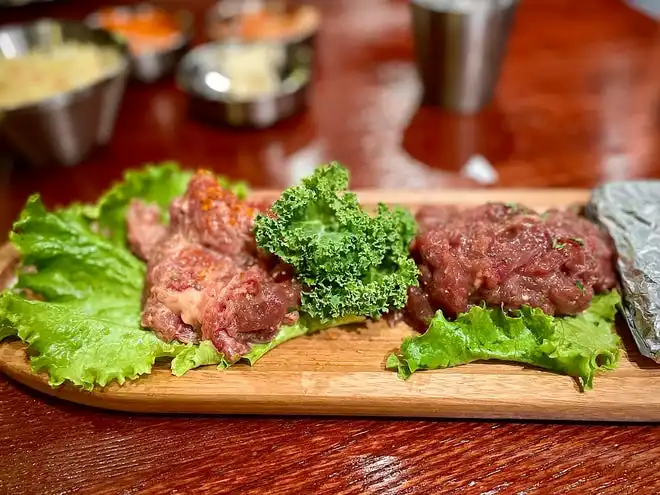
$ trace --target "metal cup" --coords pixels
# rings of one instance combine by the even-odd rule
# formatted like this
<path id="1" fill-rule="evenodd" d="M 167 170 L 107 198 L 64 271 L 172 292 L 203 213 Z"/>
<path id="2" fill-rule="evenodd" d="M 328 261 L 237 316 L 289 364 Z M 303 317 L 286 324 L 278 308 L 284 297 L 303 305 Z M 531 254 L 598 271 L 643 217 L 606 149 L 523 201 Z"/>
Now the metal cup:
<path id="1" fill-rule="evenodd" d="M 438 106 L 464 114 L 473 114 L 482 109 L 492 98 L 499 74 L 518 0 L 411 0 L 411 8 L 416 60 L 424 91 L 424 103 Z"/>

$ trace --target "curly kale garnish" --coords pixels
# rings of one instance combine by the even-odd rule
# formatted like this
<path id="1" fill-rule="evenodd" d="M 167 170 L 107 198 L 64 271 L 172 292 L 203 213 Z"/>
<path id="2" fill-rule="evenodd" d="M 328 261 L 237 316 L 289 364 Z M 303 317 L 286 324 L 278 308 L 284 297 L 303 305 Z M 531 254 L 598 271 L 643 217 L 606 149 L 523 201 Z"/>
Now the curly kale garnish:
<path id="1" fill-rule="evenodd" d="M 355 194 L 347 191 L 349 173 L 337 162 L 316 169 L 313 175 L 304 179 L 301 185 L 288 188 L 272 206 L 272 212 L 256 219 L 255 234 L 258 245 L 265 250 L 278 256 L 293 267 L 304 288 L 301 309 L 313 317 L 326 320 L 355 315 L 377 317 L 393 308 L 401 308 L 406 304 L 408 286 L 417 285 L 417 267 L 408 252 L 408 245 L 415 233 L 415 221 L 407 210 L 396 207 L 391 209 L 380 203 L 373 217 L 362 209 Z"/>

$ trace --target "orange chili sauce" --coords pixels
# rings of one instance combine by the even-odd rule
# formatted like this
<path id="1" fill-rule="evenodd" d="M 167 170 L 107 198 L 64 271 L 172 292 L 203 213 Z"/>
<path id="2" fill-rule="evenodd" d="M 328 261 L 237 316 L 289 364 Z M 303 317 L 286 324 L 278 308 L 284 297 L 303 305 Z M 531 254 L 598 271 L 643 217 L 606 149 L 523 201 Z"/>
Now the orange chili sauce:
<path id="1" fill-rule="evenodd" d="M 299 29 L 299 24 L 296 16 L 282 14 L 270 13 L 266 11 L 259 11 L 254 13 L 243 15 L 240 22 L 238 30 L 240 36 L 245 39 L 254 40 L 266 38 L 271 39 L 295 35 Z"/>
<path id="2" fill-rule="evenodd" d="M 169 48 L 180 40 L 182 34 L 173 17 L 168 13 L 158 9 L 152 9 L 127 13 L 116 9 L 108 8 L 99 12 L 99 23 L 101 27 L 120 35 L 126 39 L 132 52 L 137 54 L 165 49 Z"/>
<path id="3" fill-rule="evenodd" d="M 315 27 L 318 22 L 318 15 L 315 10 L 307 7 L 301 7 L 290 13 L 284 13 L 269 11 L 265 9 L 243 14 L 228 24 L 220 22 L 212 29 L 215 37 L 220 38 L 236 36 L 248 41 L 271 40 L 294 37 Z"/>

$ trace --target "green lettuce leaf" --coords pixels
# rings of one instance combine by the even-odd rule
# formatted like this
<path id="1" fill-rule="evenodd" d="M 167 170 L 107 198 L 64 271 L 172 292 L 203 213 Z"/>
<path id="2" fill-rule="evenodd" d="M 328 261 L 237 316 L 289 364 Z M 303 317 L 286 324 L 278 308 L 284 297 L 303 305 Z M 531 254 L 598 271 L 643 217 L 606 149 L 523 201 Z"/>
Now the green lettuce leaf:
<path id="1" fill-rule="evenodd" d="M 100 197 L 96 205 L 87 208 L 86 213 L 89 218 L 97 222 L 101 230 L 116 243 L 126 245 L 126 210 L 131 201 L 136 198 L 141 199 L 147 203 L 156 204 L 163 210 L 163 221 L 167 221 L 169 203 L 175 198 L 183 194 L 192 175 L 192 170 L 181 170 L 177 162 L 163 162 L 156 165 L 149 165 L 137 170 L 129 170 L 125 173 L 122 181 L 116 184 Z M 243 199 L 248 195 L 248 188 L 245 182 L 231 182 L 224 177 L 218 175 L 218 180 L 222 186 L 230 190 Z"/>
<path id="2" fill-rule="evenodd" d="M 160 358 L 173 358 L 171 364 L 172 373 L 179 376 L 195 367 L 218 364 L 221 369 L 230 365 L 208 340 L 196 346 L 162 342 L 153 332 L 140 328 L 141 301 L 146 265 L 132 255 L 126 244 L 125 213 L 131 199 L 139 198 L 166 208 L 173 198 L 184 192 L 191 173 L 180 170 L 174 162 L 125 173 L 125 182 L 114 185 L 95 205 L 76 205 L 50 212 L 46 210 L 37 195 L 29 199 L 10 236 L 12 242 L 23 256 L 17 285 L 0 295 L 0 341 L 15 335 L 29 345 L 33 370 L 48 372 L 50 384 L 55 387 L 67 380 L 86 389 L 106 385 L 114 380 L 120 383 L 150 372 L 155 361 Z M 273 347 L 302 334 L 319 329 L 323 326 L 303 319 L 293 326 L 281 328 L 273 342 L 255 345 L 245 358 L 252 365 Z M 243 197 L 248 193 L 243 183 L 231 184 L 221 177 L 221 183 Z M 28 299 L 30 293 L 39 294 L 39 300 Z"/>
<path id="3" fill-rule="evenodd" d="M 274 338 L 267 343 L 253 344 L 250 351 L 242 356 L 239 360 L 245 360 L 252 366 L 273 348 L 295 338 L 317 332 L 328 328 L 362 322 L 366 319 L 362 317 L 354 317 L 324 322 L 312 318 L 307 315 L 302 315 L 294 325 L 281 326 Z M 217 365 L 220 370 L 237 363 L 226 360 L 222 354 L 218 352 L 210 341 L 204 341 L 196 346 L 189 346 L 175 357 L 172 362 L 172 371 L 174 375 L 180 376 L 190 369 L 204 365 Z"/>
<path id="4" fill-rule="evenodd" d="M 329 328 L 362 322 L 366 319 L 363 317 L 349 317 L 327 321 L 322 321 L 312 318 L 307 315 L 302 315 L 295 324 L 281 327 L 276 335 L 270 342 L 252 345 L 250 352 L 241 357 L 247 361 L 252 365 L 273 348 L 289 340 L 308 334 L 314 333 Z"/>
<path id="5" fill-rule="evenodd" d="M 151 332 L 139 327 L 140 305 L 145 267 L 126 248 L 117 245 L 92 230 L 82 207 L 78 206 L 56 212 L 47 212 L 38 197 L 32 196 L 14 227 L 11 239 L 23 256 L 23 266 L 16 286 L 0 295 L 0 338 L 15 335 L 30 345 L 31 363 L 34 371 L 47 370 L 51 386 L 57 386 L 67 380 L 88 390 L 96 384 L 103 386 L 114 380 L 120 383 L 149 372 L 157 358 L 174 356 L 186 347 L 181 344 L 168 344 L 161 341 Z M 38 294 L 45 300 L 26 299 L 25 288 Z"/>
<path id="6" fill-rule="evenodd" d="M 158 165 L 150 165 L 138 170 L 130 170 L 126 171 L 121 182 L 116 184 L 100 197 L 95 207 L 87 210 L 89 218 L 97 221 L 101 230 L 117 244 L 125 245 L 127 241 L 126 234 L 126 209 L 133 199 L 138 198 L 148 203 L 156 204 L 164 211 L 165 221 L 168 207 L 172 199 L 184 193 L 192 174 L 190 170 L 181 170 L 176 162 L 165 162 Z"/>
<path id="7" fill-rule="evenodd" d="M 270 342 L 259 344 L 253 344 L 250 351 L 238 360 L 233 362 L 226 360 L 223 354 L 218 352 L 211 341 L 202 341 L 199 345 L 193 346 L 189 346 L 173 359 L 171 368 L 174 375 L 181 376 L 190 369 L 205 365 L 218 365 L 218 369 L 224 369 L 229 367 L 239 361 L 244 359 L 251 365 L 253 365 L 273 348 L 289 340 L 312 332 L 317 329 L 308 327 L 304 321 L 300 320 L 293 325 L 281 327 L 276 335 Z"/>
<path id="8" fill-rule="evenodd" d="M 0 337 L 16 335 L 30 346 L 32 367 L 35 372 L 45 370 L 49 373 L 49 384 L 55 388 L 67 380 L 89 391 L 96 385 L 104 386 L 115 380 L 120 384 L 150 372 L 156 359 L 162 357 L 173 357 L 186 346 L 179 344 L 168 344 L 160 340 L 152 332 L 141 329 L 137 323 L 123 324 L 108 316 L 86 311 L 69 303 L 57 303 L 29 300 L 17 293 L 5 292 L 0 295 L 0 312 L 2 319 Z"/>
<path id="9" fill-rule="evenodd" d="M 401 346 L 400 354 L 391 354 L 385 366 L 398 369 L 399 377 L 406 379 L 417 370 L 447 368 L 479 360 L 497 360 L 519 362 L 551 370 L 578 378 L 584 389 L 591 389 L 596 371 L 616 368 L 620 353 L 620 339 L 613 329 L 616 312 L 621 300 L 617 290 L 604 294 L 595 296 L 589 308 L 581 314 L 570 317 L 550 317 L 537 308 L 524 307 L 511 317 L 499 308 L 473 307 L 466 313 L 460 315 L 453 321 L 446 320 L 441 311 L 437 313 L 424 335 L 406 338 Z"/>
<path id="10" fill-rule="evenodd" d="M 222 365 L 225 361 L 223 354 L 218 352 L 212 342 L 207 340 L 201 342 L 197 345 L 189 345 L 174 357 L 171 364 L 172 373 L 176 376 L 181 376 L 191 369 L 207 365 L 214 365 L 218 364 Z"/>
<path id="11" fill-rule="evenodd" d="M 84 208 L 78 205 L 55 212 L 47 212 L 38 196 L 31 196 L 9 236 L 11 241 L 22 255 L 22 264 L 16 289 L 29 289 L 50 302 L 66 303 L 72 308 L 125 323 L 135 324 L 139 315 L 145 265 L 124 248 L 118 246 L 93 231 L 83 212 Z"/>
<path id="12" fill-rule="evenodd" d="M 17 334 L 17 329 L 11 322 L 6 319 L 5 314 L 0 312 L 0 341 L 1 341 L 9 337 L 16 336 Z M 0 297 L 4 296 L 5 293 L 1 293 Z"/>

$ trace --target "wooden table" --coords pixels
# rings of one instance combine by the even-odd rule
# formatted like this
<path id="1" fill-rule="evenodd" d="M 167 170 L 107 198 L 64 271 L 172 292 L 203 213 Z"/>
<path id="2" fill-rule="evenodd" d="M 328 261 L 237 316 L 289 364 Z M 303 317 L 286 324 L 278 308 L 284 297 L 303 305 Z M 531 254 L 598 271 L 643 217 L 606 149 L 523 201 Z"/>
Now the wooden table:
<path id="1" fill-rule="evenodd" d="M 600 181 L 660 176 L 660 35 L 658 24 L 613 0 L 528 0 L 521 4 L 495 101 L 477 117 L 456 117 L 418 106 L 419 87 L 414 71 L 406 2 L 382 0 L 318 1 L 325 16 L 319 39 L 318 65 L 310 111 L 262 133 L 216 129 L 188 119 L 185 100 L 169 79 L 150 86 L 131 85 L 126 95 L 113 142 L 76 169 L 34 172 L 19 168 L 0 169 L 0 233 L 4 236 L 29 193 L 39 190 L 49 205 L 92 199 L 124 170 L 148 161 L 175 159 L 189 166 L 210 167 L 233 178 L 246 178 L 256 187 L 284 187 L 311 171 L 316 164 L 336 158 L 350 167 L 355 187 L 392 187 L 483 186 L 494 181 L 496 186 L 593 186 Z M 175 417 L 117 414 L 88 409 L 41 396 L 0 377 L 0 493 L 166 493 L 393 493 L 657 493 L 660 489 L 657 460 L 660 455 L 660 427 L 651 425 L 617 425 L 301 418 Z M 79 18 L 100 5 L 95 1 L 64 0 L 47 5 L 0 11 L 2 22 L 25 20 L 42 15 Z M 469 156 L 481 154 L 493 164 L 489 174 L 477 176 L 464 166 Z M 158 3 L 192 9 L 199 19 L 210 2 L 174 0 Z"/>

